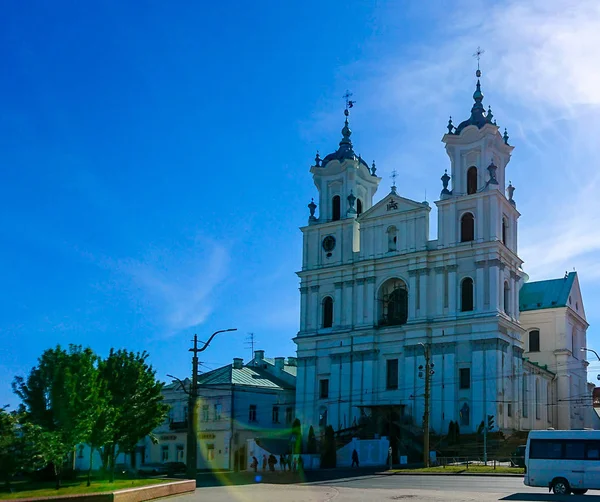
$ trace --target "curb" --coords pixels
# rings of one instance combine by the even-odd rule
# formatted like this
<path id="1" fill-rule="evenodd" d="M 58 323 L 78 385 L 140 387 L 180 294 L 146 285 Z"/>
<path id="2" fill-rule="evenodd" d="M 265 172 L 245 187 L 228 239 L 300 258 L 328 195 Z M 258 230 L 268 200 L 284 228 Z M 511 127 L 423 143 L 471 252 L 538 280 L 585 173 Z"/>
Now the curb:
<path id="1" fill-rule="evenodd" d="M 498 477 L 519 478 L 523 478 L 525 474 L 499 473 L 486 473 L 464 472 L 450 472 L 446 473 L 442 472 L 394 472 L 384 471 L 376 474 L 391 476 L 395 475 L 408 476 L 406 475 L 418 476 L 461 476 L 482 477 L 480 476 L 489 477 Z"/>

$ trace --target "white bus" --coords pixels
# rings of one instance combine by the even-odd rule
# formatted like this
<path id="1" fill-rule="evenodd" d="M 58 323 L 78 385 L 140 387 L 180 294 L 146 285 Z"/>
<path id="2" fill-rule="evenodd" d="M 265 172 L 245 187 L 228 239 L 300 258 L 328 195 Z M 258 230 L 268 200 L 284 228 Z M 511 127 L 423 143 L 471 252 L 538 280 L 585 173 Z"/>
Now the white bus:
<path id="1" fill-rule="evenodd" d="M 577 495 L 586 493 L 588 489 L 600 489 L 600 430 L 534 430 L 529 433 L 525 455 L 525 469 L 524 484 L 530 486 L 547 487 L 556 494 L 567 494 L 572 493 Z"/>

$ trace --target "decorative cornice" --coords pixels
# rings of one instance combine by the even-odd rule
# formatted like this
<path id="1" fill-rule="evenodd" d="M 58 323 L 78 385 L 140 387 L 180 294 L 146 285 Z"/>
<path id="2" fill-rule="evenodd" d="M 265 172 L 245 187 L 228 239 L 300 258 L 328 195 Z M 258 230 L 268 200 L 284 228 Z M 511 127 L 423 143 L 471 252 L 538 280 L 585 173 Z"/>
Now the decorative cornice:
<path id="1" fill-rule="evenodd" d="M 409 277 L 415 277 L 417 276 L 418 270 L 414 269 L 416 270 L 409 270 L 408 273 Z"/>
<path id="2" fill-rule="evenodd" d="M 366 278 L 366 282 L 369 284 L 374 284 L 376 282 L 376 278 L 375 276 L 371 276 Z"/>
<path id="3" fill-rule="evenodd" d="M 341 289 L 342 288 L 344 283 L 343 281 L 339 281 L 334 283 L 334 287 L 337 289 Z"/>
<path id="4" fill-rule="evenodd" d="M 449 272 L 453 272 L 457 270 L 458 266 L 457 264 L 450 264 L 452 265 L 447 265 L 446 268 Z"/>
<path id="5" fill-rule="evenodd" d="M 352 286 L 354 284 L 354 280 L 348 280 L 344 281 L 345 286 Z"/>
<path id="6" fill-rule="evenodd" d="M 355 280 L 356 284 L 359 285 L 363 285 L 365 282 L 365 278 L 359 278 Z"/>
<path id="7" fill-rule="evenodd" d="M 510 273 L 510 278 L 514 280 L 518 278 L 518 277 L 515 271 L 511 270 Z"/>
<path id="8" fill-rule="evenodd" d="M 488 260 L 488 265 L 491 267 L 499 266 L 502 264 L 501 260 L 496 258 L 497 259 L 494 259 Z"/>
<path id="9" fill-rule="evenodd" d="M 319 285 L 314 285 L 310 287 L 310 290 L 314 292 L 319 291 L 320 287 Z"/>
<path id="10" fill-rule="evenodd" d="M 308 291 L 310 289 L 306 286 L 302 286 L 304 287 L 300 287 L 299 290 L 301 294 L 306 294 Z"/>
<path id="11" fill-rule="evenodd" d="M 487 265 L 488 261 L 484 259 L 475 262 L 477 270 L 478 269 L 483 268 Z"/>
<path id="12" fill-rule="evenodd" d="M 438 266 L 434 268 L 434 270 L 436 273 L 440 273 L 445 271 L 446 269 L 446 267 L 444 266 Z"/>

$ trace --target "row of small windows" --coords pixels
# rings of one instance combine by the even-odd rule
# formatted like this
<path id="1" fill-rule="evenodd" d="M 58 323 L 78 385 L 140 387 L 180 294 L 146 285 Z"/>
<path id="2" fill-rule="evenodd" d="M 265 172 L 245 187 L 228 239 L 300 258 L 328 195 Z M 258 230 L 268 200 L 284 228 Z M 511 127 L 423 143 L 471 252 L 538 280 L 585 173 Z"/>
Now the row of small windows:
<path id="1" fill-rule="evenodd" d="M 401 325 L 406 323 L 408 319 L 408 290 L 406 285 L 402 280 L 392 279 L 382 285 L 378 299 L 379 317 L 379 325 Z M 474 283 L 472 278 L 467 277 L 462 280 L 460 287 L 460 310 L 463 312 L 469 312 L 474 310 Z M 326 296 L 322 302 L 322 328 L 331 328 L 333 325 L 334 309 L 334 303 L 332 297 Z M 506 314 L 510 314 L 510 288 L 508 282 L 504 282 L 504 302 L 503 309 Z"/>
<path id="2" fill-rule="evenodd" d="M 404 281 L 396 279 L 391 279 L 382 285 L 378 299 L 379 317 L 379 325 L 401 325 L 406 323 L 408 319 L 408 289 Z M 461 292 L 461 311 L 465 312 L 474 310 L 474 287 L 472 278 L 468 277 L 461 282 L 460 290 Z M 331 296 L 326 296 L 322 302 L 322 328 L 331 328 L 333 325 L 334 309 L 334 303 Z"/>
<path id="3" fill-rule="evenodd" d="M 341 199 L 339 195 L 335 195 L 332 199 L 332 221 L 337 221 L 341 219 Z M 357 216 L 363 213 L 363 205 L 362 201 L 359 197 L 356 201 L 356 205 Z"/>

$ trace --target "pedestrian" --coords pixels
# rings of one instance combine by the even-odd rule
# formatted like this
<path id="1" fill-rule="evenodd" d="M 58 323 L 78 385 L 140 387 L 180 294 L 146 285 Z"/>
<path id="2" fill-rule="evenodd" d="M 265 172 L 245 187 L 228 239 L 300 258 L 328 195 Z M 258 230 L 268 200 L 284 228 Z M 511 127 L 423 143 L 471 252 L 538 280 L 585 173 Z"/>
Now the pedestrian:
<path id="1" fill-rule="evenodd" d="M 292 462 L 292 468 L 293 472 L 296 472 L 297 468 L 297 460 L 295 456 L 294 455 Z"/>
<path id="2" fill-rule="evenodd" d="M 303 472 L 303 459 L 301 455 L 299 455 L 298 458 L 298 470 L 300 474 Z"/>
<path id="3" fill-rule="evenodd" d="M 277 462 L 277 461 L 276 457 L 272 454 L 270 454 L 268 461 L 270 471 L 273 472 L 275 471 L 275 465 Z"/>
<path id="4" fill-rule="evenodd" d="M 254 472 L 257 472 L 258 465 L 259 463 L 257 458 L 255 457 L 257 456 L 253 456 L 252 459 L 251 467 L 254 469 Z"/>
<path id="5" fill-rule="evenodd" d="M 263 455 L 262 464 L 262 470 L 265 471 L 267 466 L 267 458 L 265 454 Z"/>
<path id="6" fill-rule="evenodd" d="M 358 453 L 356 449 L 354 449 L 352 453 L 352 467 L 354 467 L 355 463 L 357 468 L 359 467 L 359 462 Z"/>
<path id="7" fill-rule="evenodd" d="M 289 471 L 293 470 L 292 469 L 292 457 L 291 453 L 288 453 L 286 457 L 287 466 Z"/>
<path id="8" fill-rule="evenodd" d="M 285 459 L 283 454 L 280 454 L 280 460 L 279 460 L 281 469 L 284 473 L 285 472 L 286 464 Z"/>

